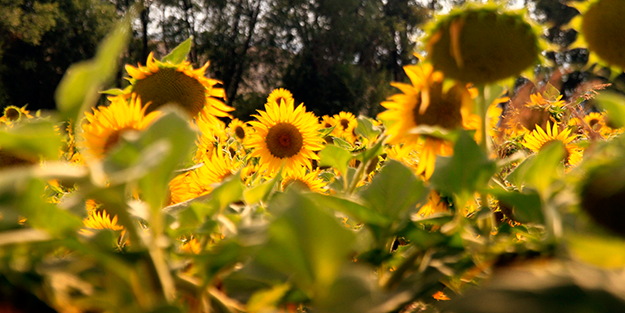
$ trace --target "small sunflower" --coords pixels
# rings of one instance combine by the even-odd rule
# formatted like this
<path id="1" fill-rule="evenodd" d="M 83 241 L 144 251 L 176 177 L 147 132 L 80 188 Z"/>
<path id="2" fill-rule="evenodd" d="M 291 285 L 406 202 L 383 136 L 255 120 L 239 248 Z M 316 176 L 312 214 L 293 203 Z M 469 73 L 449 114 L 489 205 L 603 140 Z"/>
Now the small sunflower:
<path id="1" fill-rule="evenodd" d="M 298 184 L 313 192 L 324 193 L 327 187 L 327 182 L 322 179 L 319 175 L 321 171 L 318 169 L 314 171 L 308 171 L 307 168 L 302 166 L 298 170 L 292 171 L 289 175 L 285 176 L 282 182 L 282 190 L 285 190 L 289 185 L 294 184 Z"/>
<path id="2" fill-rule="evenodd" d="M 504 11 L 501 6 L 491 3 L 482 5 L 473 4 L 454 10 L 447 15 L 435 20 L 429 27 L 428 36 L 426 40 L 426 49 L 435 69 L 444 72 L 447 77 L 466 82 L 471 82 L 477 84 L 486 84 L 507 78 L 518 74 L 538 61 L 539 57 L 539 35 L 532 25 L 527 22 L 522 13 Z"/>
<path id="3" fill-rule="evenodd" d="M 248 147 L 254 149 L 250 156 L 259 158 L 260 170 L 266 170 L 271 174 L 278 171 L 284 165 L 283 176 L 297 170 L 303 165 L 310 169 L 312 165 L 311 159 L 320 159 L 314 152 L 323 149 L 323 140 L 318 133 L 319 126 L 318 119 L 312 112 L 306 112 L 306 108 L 301 104 L 295 109 L 293 99 L 279 104 L 275 102 L 268 102 L 265 106 L 265 111 L 258 111 L 260 115 L 252 115 L 258 120 L 249 122 L 255 130 L 250 139 Z"/>
<path id="4" fill-rule="evenodd" d="M 225 124 L 221 121 L 217 119 L 206 120 L 204 119 L 196 119 L 196 124 L 199 130 L 198 137 L 196 141 L 196 152 L 193 159 L 194 162 L 199 163 L 204 159 L 212 156 L 216 149 L 227 142 L 227 134 L 225 128 Z"/>
<path id="5" fill-rule="evenodd" d="M 90 230 L 97 229 L 107 229 L 116 231 L 118 230 L 122 230 L 125 228 L 122 226 L 117 224 L 117 218 L 116 214 L 113 218 L 104 210 L 99 211 L 93 211 L 87 218 L 83 220 L 84 228 L 78 232 L 85 235 L 91 235 L 94 233 Z"/>
<path id="6" fill-rule="evenodd" d="M 625 31 L 625 25 L 622 20 L 625 15 L 625 3 L 621 0 L 591 0 L 589 1 L 577 2 L 571 5 L 577 8 L 582 13 L 571 20 L 570 25 L 579 32 L 578 38 L 572 47 L 588 48 L 590 53 L 588 64 L 598 63 L 607 66 L 616 66 L 621 69 L 625 69 L 625 50 L 622 49 L 625 44 L 625 39 L 622 35 Z"/>
<path id="7" fill-rule="evenodd" d="M 328 115 L 324 115 L 323 117 L 322 115 L 321 127 L 324 128 L 330 128 L 336 125 L 336 120 L 332 117 Z"/>
<path id="8" fill-rule="evenodd" d="M 93 108 L 93 113 L 85 113 L 86 121 L 82 126 L 83 132 L 82 136 L 84 140 L 81 145 L 87 149 L 86 154 L 96 158 L 103 158 L 107 151 L 117 144 L 120 139 L 123 132 L 135 130 L 136 131 L 147 128 L 153 121 L 159 117 L 161 113 L 157 111 L 145 114 L 149 104 L 142 107 L 141 100 L 133 95 L 129 101 L 120 96 L 111 98 L 111 104 L 106 107 Z"/>
<path id="9" fill-rule="evenodd" d="M 353 144 L 356 138 L 354 131 L 358 124 L 356 117 L 352 113 L 348 112 L 341 112 L 334 115 L 333 118 L 336 124 L 333 134 L 336 137 L 341 137 L 345 139 L 349 142 Z"/>
<path id="10" fill-rule="evenodd" d="M 244 122 L 240 120 L 235 118 L 230 123 L 227 128 L 230 135 L 234 138 L 244 146 L 248 143 L 250 136 L 250 132 L 252 131 L 248 125 Z"/>
<path id="11" fill-rule="evenodd" d="M 575 136 L 571 136 L 571 129 L 567 128 L 562 131 L 558 131 L 558 125 L 554 123 L 552 127 L 549 121 L 546 127 L 546 131 L 537 124 L 535 130 L 525 135 L 523 145 L 534 152 L 538 152 L 548 143 L 554 141 L 560 141 L 565 146 L 566 150 L 565 163 L 574 166 L 580 163 L 582 159 L 583 151 L 571 142 L 575 139 Z"/>
<path id="12" fill-rule="evenodd" d="M 428 196 L 428 202 L 419 209 L 418 214 L 423 217 L 427 217 L 433 214 L 444 212 L 449 212 L 449 206 L 448 202 L 441 198 L 439 193 L 435 190 L 431 190 Z"/>
<path id="13" fill-rule="evenodd" d="M 226 97 L 223 88 L 215 87 L 222 82 L 204 77 L 209 62 L 199 69 L 194 69 L 187 60 L 177 64 L 172 64 L 168 62 L 161 62 L 153 58 L 153 53 L 150 53 L 145 66 L 134 67 L 126 64 L 126 70 L 131 77 L 129 80 L 131 84 L 125 91 L 127 96 L 134 92 L 146 103 L 151 102 L 148 112 L 153 111 L 168 103 L 176 104 L 185 110 L 193 119 L 199 114 L 206 119 L 216 119 L 216 117 L 231 117 L 228 112 L 235 110 L 219 100 Z"/>
<path id="14" fill-rule="evenodd" d="M 237 163 L 236 165 L 226 152 L 215 150 L 212 156 L 203 160 L 203 165 L 196 169 L 176 176 L 169 184 L 170 190 L 170 204 L 174 204 L 199 197 L 210 193 L 214 188 L 214 186 L 233 174 L 233 171 L 237 169 Z"/>
<path id="15" fill-rule="evenodd" d="M 29 110 L 26 110 L 26 106 L 18 107 L 10 105 L 4 108 L 3 114 L 0 118 L 0 123 L 4 123 L 8 125 L 20 121 L 22 117 L 28 118 L 33 118 Z"/>
<path id="16" fill-rule="evenodd" d="M 275 103 L 279 105 L 284 101 L 286 104 L 290 101 L 294 101 L 294 99 L 292 93 L 286 89 L 282 88 L 278 88 L 280 89 L 274 89 L 270 94 L 267 99 L 268 104 L 269 103 Z"/>

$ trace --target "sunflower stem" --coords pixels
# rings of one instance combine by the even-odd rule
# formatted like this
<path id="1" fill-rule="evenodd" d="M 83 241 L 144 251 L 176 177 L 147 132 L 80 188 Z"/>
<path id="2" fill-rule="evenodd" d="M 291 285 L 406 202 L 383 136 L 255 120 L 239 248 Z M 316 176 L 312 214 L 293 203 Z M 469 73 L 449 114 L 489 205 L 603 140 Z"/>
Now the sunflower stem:
<path id="1" fill-rule="evenodd" d="M 478 93 L 477 99 L 478 103 L 478 113 L 480 117 L 481 126 L 479 146 L 486 157 L 489 158 L 490 154 L 487 133 L 488 129 L 487 112 L 489 104 L 485 99 L 491 99 L 490 91 L 490 85 L 477 85 Z M 484 212 L 487 210 L 490 211 L 488 200 L 488 193 L 483 190 L 480 194 L 480 207 L 479 211 Z M 490 233 L 496 232 L 496 224 L 493 214 L 489 214 L 491 230 Z"/>

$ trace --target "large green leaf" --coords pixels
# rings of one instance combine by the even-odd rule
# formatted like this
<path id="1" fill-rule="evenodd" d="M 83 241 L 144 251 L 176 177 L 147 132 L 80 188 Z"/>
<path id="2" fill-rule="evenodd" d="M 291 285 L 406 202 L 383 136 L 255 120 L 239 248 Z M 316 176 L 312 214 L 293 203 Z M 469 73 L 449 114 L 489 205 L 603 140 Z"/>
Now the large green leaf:
<path id="1" fill-rule="evenodd" d="M 609 122 L 611 127 L 616 128 L 620 128 L 625 127 L 625 96 L 611 92 L 602 92 L 595 97 L 598 104 L 607 111 Z"/>
<path id="2" fill-rule="evenodd" d="M 438 190 L 450 194 L 456 195 L 457 199 L 463 203 L 472 197 L 474 192 L 486 186 L 490 178 L 496 172 L 496 166 L 494 162 L 490 161 L 477 144 L 466 132 L 461 132 L 454 146 L 454 155 L 451 157 L 438 157 L 436 161 L 436 167 L 430 179 L 431 184 Z"/>
<path id="3" fill-rule="evenodd" d="M 546 192 L 552 183 L 559 175 L 563 159 L 565 155 L 565 146 L 559 141 L 554 141 L 544 146 L 537 154 L 527 158 L 512 172 L 505 178 L 521 190 L 526 186 L 534 188 L 541 193 Z"/>
<path id="4" fill-rule="evenodd" d="M 54 130 L 54 123 L 48 120 L 37 120 L 39 121 L 19 123 L 11 128 L 0 130 L 0 146 L 3 150 L 7 151 L 16 156 L 31 160 L 38 161 L 40 155 L 46 159 L 58 159 L 62 142 L 61 136 Z"/>
<path id="5" fill-rule="evenodd" d="M 255 261 L 292 277 L 293 283 L 304 291 L 310 296 L 314 295 L 323 297 L 338 276 L 343 265 L 349 261 L 348 256 L 351 252 L 353 242 L 355 238 L 353 233 L 340 225 L 337 219 L 323 211 L 312 201 L 292 190 L 289 190 L 285 193 L 276 195 L 269 204 L 268 210 L 279 215 L 269 226 L 269 237 L 267 242 L 256 255 Z"/>
<path id="6" fill-rule="evenodd" d="M 509 217 L 521 223 L 544 223 L 544 217 L 542 209 L 542 204 L 540 196 L 535 190 L 526 189 L 522 192 L 513 191 L 509 192 L 502 189 L 494 189 L 490 191 L 499 201 L 503 205 L 512 209 L 512 216 Z"/>
<path id="7" fill-rule="evenodd" d="M 368 202 L 377 212 L 391 220 L 395 219 L 401 215 L 415 208 L 416 204 L 423 199 L 427 193 L 423 181 L 417 178 L 409 168 L 394 160 L 390 160 L 373 179 L 369 187 L 360 192 L 360 196 Z"/>
<path id="8" fill-rule="evenodd" d="M 357 120 L 358 120 L 357 126 L 354 131 L 357 135 L 360 135 L 371 141 L 372 140 L 381 133 L 380 127 L 374 125 L 371 119 L 367 117 L 363 116 L 359 116 Z"/>
<path id="9" fill-rule="evenodd" d="M 347 173 L 348 163 L 351 160 L 352 156 L 349 151 L 337 146 L 328 144 L 324 149 L 319 152 L 320 159 L 319 166 L 328 166 L 332 167 L 336 169 L 340 172 L 343 177 L 345 177 Z"/>
<path id="10" fill-rule="evenodd" d="M 55 98 L 58 110 L 62 113 L 62 118 L 76 120 L 79 114 L 87 110 L 96 103 L 99 97 L 98 90 L 113 78 L 117 71 L 117 65 L 119 57 L 126 47 L 131 35 L 131 22 L 134 16 L 134 10 L 130 10 L 124 19 L 120 21 L 113 31 L 106 37 L 98 47 L 96 55 L 93 59 L 74 64 L 67 70 L 56 91 Z"/>
<path id="11" fill-rule="evenodd" d="M 335 196 L 325 195 L 317 193 L 310 193 L 305 196 L 310 199 L 322 207 L 328 208 L 334 210 L 344 213 L 355 219 L 368 225 L 377 225 L 383 227 L 388 227 L 393 222 L 390 218 L 365 205 L 352 200 Z"/>

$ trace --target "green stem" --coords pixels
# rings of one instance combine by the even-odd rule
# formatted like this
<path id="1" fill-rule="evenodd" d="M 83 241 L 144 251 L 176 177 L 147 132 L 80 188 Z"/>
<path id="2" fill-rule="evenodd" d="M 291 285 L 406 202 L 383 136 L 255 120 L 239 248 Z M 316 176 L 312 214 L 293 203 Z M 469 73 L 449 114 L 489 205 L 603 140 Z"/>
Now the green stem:
<path id="1" fill-rule="evenodd" d="M 486 85 L 481 85 L 477 86 L 478 92 L 479 90 L 477 99 L 478 103 L 478 113 L 481 119 L 481 123 L 480 141 L 479 145 L 482 151 L 488 159 L 490 156 L 490 151 L 489 146 L 487 112 L 488 108 L 490 104 L 485 101 L 491 98 L 490 91 L 491 93 L 490 86 Z M 488 200 L 488 193 L 484 191 L 480 193 L 480 207 L 479 211 L 483 212 L 486 210 L 490 211 Z M 490 225 L 494 228 L 496 224 L 493 214 L 489 214 L 490 221 Z"/>

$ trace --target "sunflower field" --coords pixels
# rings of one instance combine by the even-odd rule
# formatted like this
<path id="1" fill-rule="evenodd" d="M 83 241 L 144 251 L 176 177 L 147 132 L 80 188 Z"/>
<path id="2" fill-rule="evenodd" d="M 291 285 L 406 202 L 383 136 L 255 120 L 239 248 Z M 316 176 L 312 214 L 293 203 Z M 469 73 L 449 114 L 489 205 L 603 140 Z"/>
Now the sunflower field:
<path id="1" fill-rule="evenodd" d="M 151 53 L 143 65 L 126 65 L 127 88 L 102 90 L 117 72 L 119 56 L 127 45 L 134 14 L 130 12 L 100 45 L 94 58 L 71 66 L 56 91 L 57 112 L 32 112 L 23 107 L 6 107 L 0 125 L 0 312 L 607 312 L 625 312 L 625 137 L 625 96 L 606 81 L 590 80 L 566 95 L 556 87 L 567 69 L 555 69 L 550 77 L 536 77 L 534 67 L 546 66 L 542 28 L 530 21 L 525 11 L 511 11 L 496 3 L 470 3 L 435 18 L 426 28 L 414 65 L 405 66 L 406 81 L 391 83 L 397 92 L 380 104 L 386 110 L 373 118 L 344 112 L 331 116 L 316 116 L 287 90 L 278 87 L 268 97 L 264 108 L 244 122 L 233 117 L 220 81 L 205 76 L 209 63 L 195 69 L 187 59 L 192 40 L 186 40 L 159 61 Z M 624 30 L 625 3 L 620 0 L 595 0 L 576 3 L 581 14 L 569 26 L 579 31 L 578 46 L 589 50 L 591 70 L 620 74 L 625 67 Z M 532 81 L 520 86 L 513 84 L 520 75 Z M 106 94 L 106 105 L 96 106 L 102 94 Z"/>

